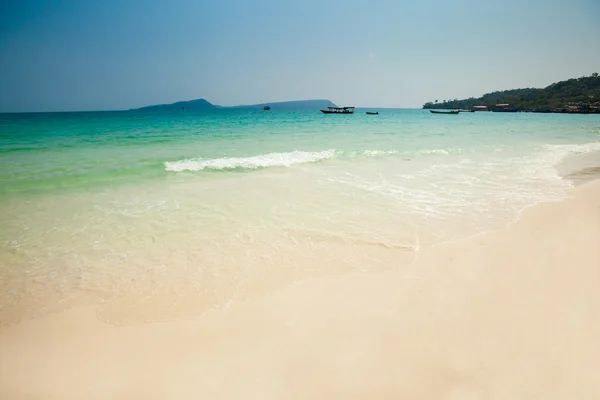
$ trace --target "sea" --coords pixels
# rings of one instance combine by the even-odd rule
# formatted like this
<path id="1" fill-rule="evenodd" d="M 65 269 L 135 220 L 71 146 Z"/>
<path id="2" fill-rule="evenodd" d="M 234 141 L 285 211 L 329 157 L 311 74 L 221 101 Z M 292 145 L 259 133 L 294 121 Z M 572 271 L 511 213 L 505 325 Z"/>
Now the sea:
<path id="1" fill-rule="evenodd" d="M 0 114 L 0 326 L 5 326 L 79 306 L 95 307 L 97 317 L 109 323 L 123 325 L 195 317 L 305 280 L 336 279 L 355 273 L 373 273 L 414 268 L 420 250 L 508 226 L 528 205 L 564 200 L 581 175 L 600 167 L 600 115 L 578 115 L 486 112 L 437 115 L 419 109 L 379 109 L 379 115 L 367 115 L 362 108 L 352 115 L 324 115 L 317 111 L 227 109 L 205 110 Z"/>

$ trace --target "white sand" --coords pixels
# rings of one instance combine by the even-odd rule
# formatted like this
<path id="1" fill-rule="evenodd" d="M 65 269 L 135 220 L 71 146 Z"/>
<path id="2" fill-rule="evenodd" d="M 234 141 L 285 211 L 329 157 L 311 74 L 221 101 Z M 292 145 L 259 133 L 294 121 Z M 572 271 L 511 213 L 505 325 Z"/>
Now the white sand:
<path id="1" fill-rule="evenodd" d="M 343 278 L 297 284 L 195 320 L 117 327 L 98 322 L 93 308 L 80 308 L 23 323 L 0 331 L 0 399 L 241 399 L 330 398 L 349 399 L 600 399 L 600 183 L 594 182 L 573 190 L 574 198 L 558 203 L 544 204 L 529 208 L 512 228 L 423 250 L 412 267 L 393 272 L 374 274 L 356 274 Z"/>

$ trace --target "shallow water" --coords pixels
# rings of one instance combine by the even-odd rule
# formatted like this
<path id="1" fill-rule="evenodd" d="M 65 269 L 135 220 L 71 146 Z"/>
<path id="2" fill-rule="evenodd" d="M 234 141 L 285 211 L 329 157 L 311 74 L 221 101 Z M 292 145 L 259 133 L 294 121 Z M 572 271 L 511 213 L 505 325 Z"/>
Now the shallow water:
<path id="1" fill-rule="evenodd" d="M 510 113 L 462 113 L 456 116 L 434 115 L 425 110 L 380 110 L 379 116 L 368 116 L 358 109 L 355 115 L 323 115 L 318 112 L 303 112 L 226 109 L 209 112 L 122 112 L 102 113 L 0 114 L 0 321 L 3 325 L 81 304 L 96 304 L 100 318 L 118 324 L 193 316 L 298 280 L 344 275 L 356 271 L 377 271 L 409 267 L 418 248 L 498 228 L 515 219 L 523 208 L 536 202 L 561 200 L 573 184 L 573 171 L 600 166 L 600 116 Z"/>

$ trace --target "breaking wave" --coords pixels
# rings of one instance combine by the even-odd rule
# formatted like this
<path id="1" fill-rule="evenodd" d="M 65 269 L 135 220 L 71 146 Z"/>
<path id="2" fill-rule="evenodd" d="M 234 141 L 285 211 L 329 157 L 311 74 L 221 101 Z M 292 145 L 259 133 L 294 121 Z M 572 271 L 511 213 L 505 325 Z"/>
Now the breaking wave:
<path id="1" fill-rule="evenodd" d="M 262 155 L 247 157 L 239 157 L 208 159 L 197 158 L 193 159 L 188 159 L 172 162 L 165 162 L 165 169 L 168 171 L 178 171 L 224 170 L 239 169 L 255 169 L 273 167 L 289 167 L 296 164 L 312 163 L 330 159 L 335 156 L 335 150 L 325 150 L 327 151 L 313 152 L 296 151 L 281 153 L 270 153 Z"/>
<path id="2" fill-rule="evenodd" d="M 435 156 L 456 155 L 470 153 L 466 150 L 458 148 L 448 149 L 424 149 L 417 152 L 406 152 L 393 149 L 383 150 L 341 150 L 331 149 L 313 152 L 305 151 L 276 152 L 253 156 L 243 157 L 205 158 L 201 157 L 164 162 L 165 170 L 173 172 L 210 170 L 233 170 L 237 169 L 248 170 L 276 167 L 290 167 L 297 164 L 314 163 L 334 159 L 377 158 L 399 156 Z M 544 145 L 546 152 L 537 155 L 546 166 L 557 165 L 563 158 L 570 154 L 577 154 L 595 151 L 600 151 L 600 142 L 595 142 L 584 144 L 558 145 Z"/>
<path id="3" fill-rule="evenodd" d="M 402 153 L 397 150 L 370 150 L 350 151 L 330 149 L 328 150 L 314 152 L 300 151 L 285 152 L 277 153 L 277 152 L 254 156 L 246 157 L 202 158 L 201 157 L 169 162 L 164 162 L 165 170 L 178 172 L 185 171 L 218 170 L 251 169 L 257 169 L 273 167 L 290 167 L 297 164 L 312 163 L 328 160 L 335 158 L 351 158 L 349 159 L 364 157 L 368 158 L 401 155 Z"/>

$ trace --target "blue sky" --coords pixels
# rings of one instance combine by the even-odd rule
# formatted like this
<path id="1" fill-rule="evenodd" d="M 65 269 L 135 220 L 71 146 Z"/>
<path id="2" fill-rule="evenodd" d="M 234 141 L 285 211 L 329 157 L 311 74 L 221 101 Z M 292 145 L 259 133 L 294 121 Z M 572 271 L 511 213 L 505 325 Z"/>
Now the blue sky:
<path id="1" fill-rule="evenodd" d="M 265 0 L 127 1 L 62 1 L 2 0 L 0 4 L 0 111 L 41 111 L 122 109 L 203 97 L 215 104 L 230 105 L 305 99 L 326 98 L 342 105 L 389 107 L 420 107 L 425 101 L 478 96 L 489 91 L 521 87 L 543 87 L 555 81 L 600 72 L 600 0 L 592 0 L 414 1 Z"/>

